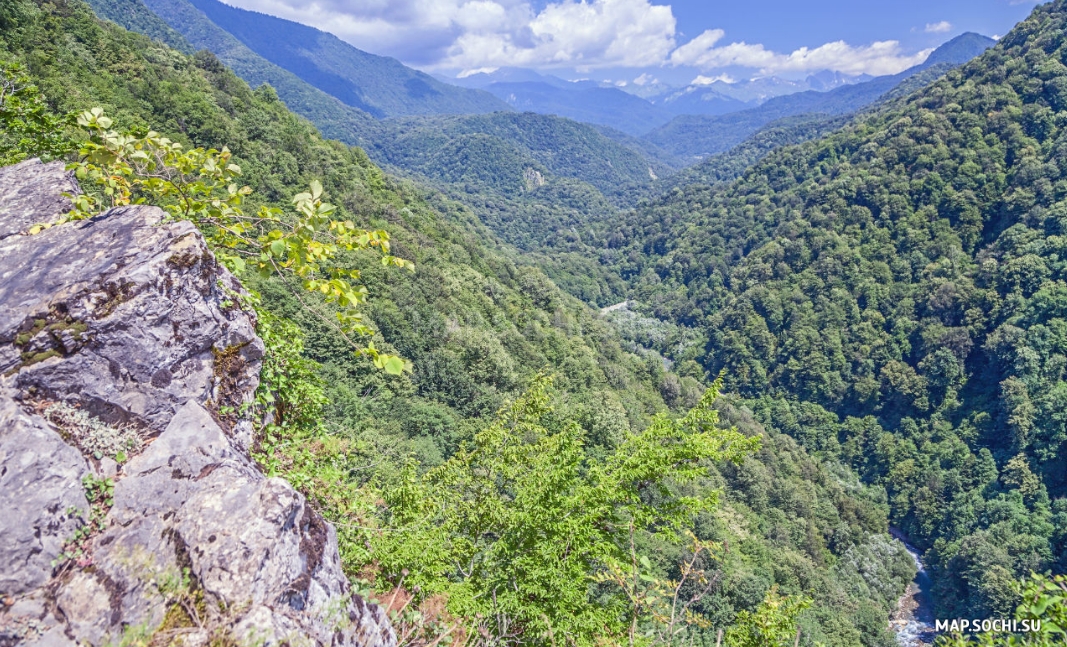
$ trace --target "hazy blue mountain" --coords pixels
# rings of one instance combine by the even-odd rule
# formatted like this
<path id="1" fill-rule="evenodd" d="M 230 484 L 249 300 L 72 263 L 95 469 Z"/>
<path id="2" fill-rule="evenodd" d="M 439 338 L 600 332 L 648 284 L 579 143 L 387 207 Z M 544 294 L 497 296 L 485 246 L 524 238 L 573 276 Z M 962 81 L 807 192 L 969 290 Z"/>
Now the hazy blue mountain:
<path id="1" fill-rule="evenodd" d="M 831 90 L 837 87 L 869 81 L 876 77 L 867 74 L 855 75 L 849 75 L 834 71 L 825 70 L 809 75 L 805 80 L 805 84 L 808 89 L 819 91 L 826 91 Z"/>
<path id="2" fill-rule="evenodd" d="M 210 49 L 254 85 L 256 81 L 249 78 L 230 59 L 236 48 L 231 40 L 239 43 L 266 62 L 292 73 L 310 85 L 375 117 L 384 117 L 427 114 L 465 114 L 509 110 L 508 106 L 488 93 L 446 84 L 429 75 L 407 67 L 395 59 L 366 53 L 327 33 L 301 24 L 260 13 L 232 7 L 216 0 L 147 0 L 146 5 L 196 47 Z"/>
<path id="3" fill-rule="evenodd" d="M 593 124 L 609 126 L 632 135 L 640 135 L 668 122 L 673 115 L 643 99 L 616 88 L 599 87 L 592 83 L 567 83 L 556 85 L 543 81 L 530 82 L 495 82 L 484 88 L 517 110 L 556 115 Z"/>
<path id="4" fill-rule="evenodd" d="M 866 82 L 841 86 L 827 92 L 807 91 L 772 98 L 755 108 L 716 116 L 688 114 L 677 117 L 663 126 L 647 134 L 644 138 L 675 155 L 690 158 L 701 158 L 728 150 L 770 122 L 790 116 L 812 113 L 839 115 L 853 112 L 871 104 L 911 78 L 925 72 L 920 78 L 927 83 L 951 68 L 969 61 L 995 43 L 992 39 L 973 33 L 966 33 L 947 42 L 932 53 L 923 63 L 898 74 L 878 77 Z"/>
<path id="5" fill-rule="evenodd" d="M 747 109 L 755 105 L 756 101 L 736 98 L 728 95 L 724 90 L 729 89 L 713 86 L 726 86 L 730 84 L 719 82 L 711 85 L 691 85 L 654 100 L 654 104 L 673 117 L 684 114 L 715 115 L 722 115 Z"/>
<path id="6" fill-rule="evenodd" d="M 972 32 L 967 32 L 954 38 L 937 48 L 920 67 L 929 67 L 939 64 L 946 63 L 956 66 L 961 65 L 982 54 L 996 43 L 994 39 Z"/>
<path id="7" fill-rule="evenodd" d="M 687 87 L 679 89 L 673 89 L 648 99 L 654 104 L 663 107 L 673 115 L 696 114 L 719 115 L 755 107 L 773 98 L 811 90 L 823 92 L 842 86 L 862 83 L 875 78 L 868 75 L 848 75 L 824 69 L 801 80 L 791 80 L 773 76 L 752 78 L 747 80 L 705 79 L 700 77 Z"/>

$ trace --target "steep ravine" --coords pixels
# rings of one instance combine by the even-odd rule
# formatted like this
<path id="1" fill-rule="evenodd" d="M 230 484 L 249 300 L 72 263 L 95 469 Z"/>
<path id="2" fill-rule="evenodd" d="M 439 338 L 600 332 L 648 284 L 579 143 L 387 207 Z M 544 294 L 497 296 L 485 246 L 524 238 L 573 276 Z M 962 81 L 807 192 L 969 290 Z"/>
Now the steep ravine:
<path id="1" fill-rule="evenodd" d="M 199 233 L 187 222 L 164 222 L 162 210 L 150 207 L 116 208 L 92 220 L 55 227 L 33 236 L 24 232 L 34 223 L 52 220 L 71 207 L 62 194 L 79 190 L 62 165 L 30 161 L 0 170 L 0 508 L 0 645 L 101 646 L 140 636 L 158 644 L 230 644 L 395 647 L 396 638 L 383 611 L 353 594 L 341 569 L 335 532 L 285 480 L 263 476 L 248 455 L 253 425 L 229 412 L 254 397 L 263 349 L 251 315 L 235 307 L 227 295 L 242 289 L 238 281 L 216 262 Z"/>

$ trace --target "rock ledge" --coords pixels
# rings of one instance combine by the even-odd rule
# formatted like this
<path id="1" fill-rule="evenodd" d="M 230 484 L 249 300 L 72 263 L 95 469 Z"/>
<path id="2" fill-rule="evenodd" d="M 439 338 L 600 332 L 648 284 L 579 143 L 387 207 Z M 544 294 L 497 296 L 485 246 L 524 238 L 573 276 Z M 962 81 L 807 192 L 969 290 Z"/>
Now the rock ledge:
<path id="1" fill-rule="evenodd" d="M 341 568 L 335 532 L 286 481 L 261 475 L 249 455 L 251 421 L 219 416 L 219 408 L 250 402 L 256 388 L 263 348 L 250 315 L 235 307 L 226 295 L 242 289 L 238 281 L 217 263 L 199 233 L 187 222 L 165 222 L 163 211 L 150 207 L 117 208 L 89 221 L 55 227 L 32 237 L 24 233 L 33 223 L 50 221 L 71 208 L 67 197 L 79 190 L 61 164 L 31 160 L 0 171 L 0 511 L 0 645 L 114 645 L 130 634 L 151 635 L 155 644 L 205 645 L 224 640 L 231 644 L 396 647 L 396 637 L 383 611 L 352 594 Z M 71 442 L 72 434 L 39 415 L 58 401 L 90 414 L 95 434 L 134 429 L 145 441 L 144 450 L 121 465 L 110 457 L 82 451 Z"/>

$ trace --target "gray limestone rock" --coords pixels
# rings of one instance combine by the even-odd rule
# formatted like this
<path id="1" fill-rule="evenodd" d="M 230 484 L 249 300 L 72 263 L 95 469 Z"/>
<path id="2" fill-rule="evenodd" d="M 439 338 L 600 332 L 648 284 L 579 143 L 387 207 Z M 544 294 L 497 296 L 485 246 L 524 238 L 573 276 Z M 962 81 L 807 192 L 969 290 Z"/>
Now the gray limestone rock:
<path id="1" fill-rule="evenodd" d="M 65 164 L 60 161 L 43 164 L 39 159 L 31 159 L 12 166 L 0 168 L 0 239 L 26 230 L 36 224 L 51 222 L 72 209 L 72 201 L 62 194 L 79 195 L 80 190 L 71 172 L 65 170 Z"/>
<path id="2" fill-rule="evenodd" d="M 154 207 L 116 208 L 94 219 L 55 227 L 33 236 L 15 235 L 0 240 L 0 368 L 0 374 L 13 375 L 19 391 L 40 398 L 72 400 L 109 422 L 136 422 L 160 432 L 177 408 L 189 399 L 236 407 L 249 399 L 258 382 L 258 369 L 264 346 L 254 333 L 254 322 L 246 313 L 229 305 L 226 290 L 240 290 L 237 280 L 218 264 L 190 222 L 163 222 L 165 213 Z"/>
<path id="3" fill-rule="evenodd" d="M 31 236 L 25 232 L 32 223 L 51 220 L 70 207 L 58 193 L 76 191 L 60 166 L 32 161 L 0 170 L 0 511 L 0 645 L 69 646 L 119 644 L 128 633 L 169 631 L 175 617 L 185 618 L 178 642 L 189 647 L 215 643 L 224 634 L 241 644 L 394 647 L 397 641 L 384 611 L 352 594 L 340 564 L 336 533 L 285 480 L 264 477 L 249 457 L 252 423 L 218 411 L 252 401 L 264 349 L 251 316 L 232 305 L 230 295 L 242 289 L 238 281 L 216 262 L 200 234 L 188 222 L 167 222 L 163 211 L 150 207 L 117 208 L 89 221 L 64 224 Z M 52 400 L 63 400 L 108 423 L 133 423 L 149 439 L 142 451 L 121 466 L 110 459 L 85 458 L 55 427 L 32 411 Z M 100 529 L 87 539 L 84 558 L 53 567 L 53 561 L 91 512 L 82 479 L 93 472 L 114 479 L 114 493 Z M 198 617 L 188 617 L 183 601 Z"/>
<path id="4" fill-rule="evenodd" d="M 52 563 L 62 550 L 65 542 L 80 525 L 79 518 L 85 515 L 88 505 L 81 482 L 82 478 L 89 474 L 89 466 L 78 450 L 66 444 L 57 432 L 42 418 L 25 413 L 11 397 L 0 393 L 0 509 L 3 513 L 0 519 L 0 597 L 25 593 L 44 584 L 52 574 Z"/>
<path id="5" fill-rule="evenodd" d="M 211 611 L 210 622 L 226 628 L 242 640 L 269 637 L 279 641 L 340 645 L 391 645 L 392 631 L 382 610 L 353 600 L 340 566 L 335 531 L 308 506 L 303 496 L 282 479 L 263 477 L 243 454 L 235 451 L 224 433 L 202 406 L 192 400 L 177 412 L 165 431 L 144 452 L 129 462 L 116 486 L 109 528 L 93 541 L 93 576 L 65 583 L 59 592 L 60 608 L 71 617 L 63 601 L 68 599 L 75 618 L 91 618 L 79 636 L 98 646 L 108 634 L 114 639 L 123 628 L 100 618 L 147 618 L 150 625 L 158 625 L 172 602 L 159 582 L 173 579 L 187 567 L 190 583 L 216 604 L 207 605 L 208 609 L 227 608 L 229 613 Z M 112 604 L 107 610 L 76 602 L 93 591 L 106 591 Z"/>

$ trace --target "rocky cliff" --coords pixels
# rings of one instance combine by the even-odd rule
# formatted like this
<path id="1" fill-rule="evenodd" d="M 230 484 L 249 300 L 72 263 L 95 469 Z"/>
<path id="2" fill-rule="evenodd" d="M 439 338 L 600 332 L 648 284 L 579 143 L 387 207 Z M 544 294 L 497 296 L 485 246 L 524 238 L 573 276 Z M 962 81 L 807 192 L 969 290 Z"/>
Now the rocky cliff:
<path id="1" fill-rule="evenodd" d="M 253 425 L 239 414 L 256 390 L 263 345 L 255 334 L 255 321 L 230 298 L 242 287 L 214 258 L 199 233 L 187 222 L 164 222 L 164 212 L 152 207 L 117 208 L 91 220 L 55 227 L 33 236 L 25 232 L 34 223 L 51 221 L 71 207 L 64 195 L 79 189 L 61 164 L 32 160 L 0 170 L 0 573 L 0 647 L 11 645 L 210 644 L 395 646 L 396 640 L 383 611 L 350 593 L 340 566 L 335 532 L 285 480 L 262 476 L 249 456 Z"/>

